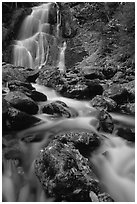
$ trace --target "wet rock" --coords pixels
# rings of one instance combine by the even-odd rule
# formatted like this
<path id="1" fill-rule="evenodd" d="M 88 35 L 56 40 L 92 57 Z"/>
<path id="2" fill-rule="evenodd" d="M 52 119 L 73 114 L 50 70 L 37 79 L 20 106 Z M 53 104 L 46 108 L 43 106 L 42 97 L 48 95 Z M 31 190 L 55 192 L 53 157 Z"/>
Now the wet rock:
<path id="1" fill-rule="evenodd" d="M 45 66 L 47 67 L 42 67 L 40 70 L 39 80 L 41 84 L 42 84 L 49 87 L 55 88 L 56 91 L 56 86 L 59 85 L 63 86 L 65 84 L 65 80 L 63 76 L 60 73 L 59 69 L 55 68 L 57 67 L 49 66 Z"/>
<path id="2" fill-rule="evenodd" d="M 86 82 L 86 84 L 88 87 L 88 89 L 90 97 L 88 98 L 92 99 L 94 96 L 98 95 L 102 95 L 103 91 L 103 87 L 100 85 L 100 81 L 95 79 L 96 80 L 91 80 Z"/>
<path id="3" fill-rule="evenodd" d="M 16 81 L 16 85 L 20 85 L 19 84 L 19 80 L 22 83 L 35 82 L 36 78 L 37 79 L 39 75 L 39 70 L 32 70 L 34 69 L 18 66 L 17 66 L 10 64 L 3 64 L 2 69 L 2 81 L 5 82 L 10 82 L 15 80 Z M 17 83 L 18 80 L 18 84 Z M 30 85 L 31 87 L 31 84 Z"/>
<path id="4" fill-rule="evenodd" d="M 67 68 L 68 69 L 72 70 L 72 68 L 74 68 L 77 63 L 81 62 L 84 57 L 89 55 L 88 54 L 87 52 L 82 45 L 83 44 L 79 41 L 78 37 L 77 39 L 73 38 L 72 39 L 68 39 L 67 42 L 67 47 L 65 51 L 65 64 Z"/>
<path id="5" fill-rule="evenodd" d="M 3 131 L 15 130 L 14 131 L 22 130 L 31 126 L 40 121 L 41 120 L 33 116 L 27 114 L 12 107 L 8 107 L 8 109 L 4 115 L 4 117 L 2 117 L 3 127 Z"/>
<path id="6" fill-rule="evenodd" d="M 120 105 L 119 108 L 120 112 L 127 114 L 135 115 L 135 103 L 125 103 L 127 104 Z"/>
<path id="7" fill-rule="evenodd" d="M 22 89 L 23 90 L 25 91 L 23 92 L 27 91 L 31 91 L 36 89 L 34 88 L 33 87 L 30 83 L 26 82 L 24 82 L 17 80 L 13 80 L 8 82 L 8 87 L 10 90 L 11 91 L 17 91 Z"/>
<path id="8" fill-rule="evenodd" d="M 10 106 L 8 102 L 3 98 L 2 99 L 2 128 L 5 129 L 6 129 L 7 124 L 6 126 L 6 120 L 8 116 L 8 111 Z"/>
<path id="9" fill-rule="evenodd" d="M 100 86 L 99 81 L 94 80 L 91 80 L 87 81 L 80 81 L 75 85 L 69 85 L 67 90 L 63 95 L 71 98 L 84 99 L 91 99 L 95 96 L 97 95 L 101 95 L 103 91 L 103 89 L 101 85 Z"/>
<path id="10" fill-rule="evenodd" d="M 2 42 L 5 40 L 8 32 L 8 29 L 6 28 L 2 25 Z"/>
<path id="11" fill-rule="evenodd" d="M 98 115 L 99 125 L 98 129 L 99 131 L 103 131 L 108 133 L 112 133 L 114 129 L 114 124 L 112 118 L 108 112 L 103 110 L 101 110 Z"/>
<path id="12" fill-rule="evenodd" d="M 55 136 L 53 140 L 49 144 L 49 145 L 41 150 L 39 155 L 35 161 L 35 172 L 44 190 L 48 196 L 53 198 L 57 201 L 79 202 L 96 201 L 104 197 L 104 201 L 110 201 L 110 196 L 107 194 L 102 192 L 100 185 L 93 171 L 92 170 L 88 160 L 88 159 L 84 157 L 89 157 L 91 152 L 95 150 L 99 146 L 101 141 L 99 137 L 93 133 L 79 132 L 71 132 L 67 133 L 61 134 Z"/>
<path id="13" fill-rule="evenodd" d="M 67 4 L 59 3 L 58 4 L 59 8 L 61 12 L 61 21 L 62 37 L 65 38 L 73 38 L 76 34 L 77 33 L 76 26 L 73 16 L 71 15 L 71 11 L 69 6 Z"/>
<path id="14" fill-rule="evenodd" d="M 63 134 L 62 134 L 55 136 L 55 140 L 56 139 L 61 142 L 61 143 L 66 144 L 72 143 L 75 148 L 78 149 L 81 155 L 88 158 L 90 157 L 91 153 L 92 152 L 97 148 L 100 146 L 101 142 L 101 141 L 100 137 L 93 133 L 82 132 L 78 132 L 74 131 L 76 132 L 71 132 Z"/>
<path id="15" fill-rule="evenodd" d="M 34 90 L 30 93 L 25 94 L 32 99 L 37 102 L 43 101 L 47 101 L 47 96 L 44 94 L 40 92 Z"/>
<path id="16" fill-rule="evenodd" d="M 7 115 L 8 111 L 8 109 L 10 106 L 8 102 L 3 98 L 2 99 L 2 113 L 3 117 L 5 115 Z"/>
<path id="17" fill-rule="evenodd" d="M 57 22 L 57 5 L 54 3 L 53 2 L 50 6 L 49 12 L 48 16 L 49 14 L 48 19 L 48 23 L 52 25 L 55 25 Z"/>
<path id="18" fill-rule="evenodd" d="M 109 112 L 111 112 L 115 111 L 117 107 L 117 103 L 113 100 L 110 98 L 102 96 L 97 95 L 97 96 L 93 98 L 90 102 L 91 106 L 96 107 L 97 107 L 97 108 L 102 110 L 103 109 Z"/>
<path id="19" fill-rule="evenodd" d="M 21 111 L 25 112 L 29 114 L 36 114 L 38 111 L 38 105 L 30 98 L 23 93 L 22 93 L 18 91 L 14 91 L 9 93 L 5 96 L 5 100 L 10 103 L 13 107 L 19 109 Z"/>
<path id="20" fill-rule="evenodd" d="M 61 201 L 63 200 L 71 202 L 71 201 L 75 201 L 79 202 L 82 201 L 86 202 L 87 201 L 91 201 L 91 198 L 89 196 L 89 190 L 91 190 L 96 194 L 98 194 L 99 190 L 98 182 L 93 179 L 93 175 L 94 175 L 92 171 L 89 167 L 88 164 L 88 160 L 81 156 L 81 155 L 78 150 L 77 150 L 70 144 L 59 143 L 56 139 L 49 144 L 49 146 L 42 150 L 41 151 L 39 157 L 36 159 L 35 164 L 35 172 L 41 183 L 44 190 L 48 195 L 50 197 L 54 197 L 56 201 Z"/>
<path id="21" fill-rule="evenodd" d="M 126 82 L 125 75 L 122 71 L 118 71 L 113 77 L 112 80 L 114 83 L 118 83 L 116 82 L 122 83 Z"/>
<path id="22" fill-rule="evenodd" d="M 130 94 L 124 86 L 120 84 L 113 84 L 111 85 L 110 85 L 108 89 L 107 89 L 103 92 L 103 96 L 108 97 L 114 100 L 114 102 L 115 100 L 117 104 L 122 104 L 128 102 L 130 97 Z"/>
<path id="23" fill-rule="evenodd" d="M 128 102 L 134 103 L 135 101 L 135 80 L 131 81 L 127 83 L 122 84 L 123 87 L 127 90 L 129 95 L 128 94 L 129 98 L 128 96 Z"/>
<path id="24" fill-rule="evenodd" d="M 84 84 L 80 84 L 80 82 L 78 85 L 78 83 L 75 85 L 70 85 L 67 87 L 67 91 L 63 93 L 64 96 L 72 98 L 81 99 L 85 99 L 86 97 L 90 97 L 89 96 L 88 86 Z"/>
<path id="25" fill-rule="evenodd" d="M 114 201 L 110 196 L 108 193 L 100 193 L 98 196 L 99 202 L 114 202 Z"/>
<path id="26" fill-rule="evenodd" d="M 3 88 L 2 89 L 2 94 L 7 94 L 6 90 Z"/>
<path id="27" fill-rule="evenodd" d="M 121 137 L 129 141 L 135 142 L 135 132 L 130 128 L 129 128 L 124 127 L 126 128 L 120 128 L 120 126 L 117 130 L 116 134 L 120 137 Z"/>
<path id="28" fill-rule="evenodd" d="M 9 81 L 15 80 L 23 82 L 26 82 L 26 76 L 22 74 L 22 70 L 25 69 L 21 67 L 17 67 L 13 65 L 9 64 L 4 64 L 2 67 L 2 81 L 6 83 L 7 82 L 11 82 Z"/>
<path id="29" fill-rule="evenodd" d="M 92 68 L 89 70 L 84 70 L 84 77 L 87 79 L 92 79 L 90 80 L 95 79 L 104 79 L 104 74 L 103 76 L 102 70 L 98 69 L 92 69 Z"/>
<path id="30" fill-rule="evenodd" d="M 66 97 L 80 99 L 91 99 L 95 96 L 97 95 L 101 95 L 103 92 L 103 88 L 100 84 L 100 81 L 96 79 L 92 80 L 85 79 L 82 75 L 81 73 L 77 74 L 72 74 L 76 76 L 74 77 L 72 77 L 68 72 L 65 76 L 61 75 L 58 69 L 54 67 L 46 66 L 48 67 L 43 67 L 40 71 L 40 77 L 39 75 L 40 83 L 41 83 L 46 86 L 54 88 L 56 91 L 62 93 L 60 94 Z"/>
<path id="31" fill-rule="evenodd" d="M 28 82 L 32 83 L 36 83 L 35 82 L 39 75 L 39 70 L 38 69 L 34 70 L 30 70 L 32 69 L 28 70 L 28 73 L 26 69 L 26 73 L 24 73 L 28 76 L 26 78 Z"/>
<path id="32" fill-rule="evenodd" d="M 25 94 L 29 97 L 35 101 L 45 101 L 47 100 L 47 96 L 42 93 L 41 93 L 37 91 L 35 91 L 35 89 L 31 84 L 27 82 L 23 82 L 15 80 L 12 81 L 11 80 L 8 84 L 8 88 L 9 86 L 10 91 L 19 91 Z"/>
<path id="33" fill-rule="evenodd" d="M 64 118 L 76 117 L 78 115 L 75 110 L 74 110 L 71 108 L 70 108 L 64 103 L 60 101 L 56 101 L 54 102 L 53 102 L 49 104 L 47 104 L 42 107 L 42 112 L 44 113 L 53 115 L 59 117 L 66 117 Z"/>
<path id="34" fill-rule="evenodd" d="M 107 79 L 109 79 L 113 77 L 117 71 L 117 68 L 111 66 L 107 66 L 103 68 L 102 72 L 106 78 Z"/>

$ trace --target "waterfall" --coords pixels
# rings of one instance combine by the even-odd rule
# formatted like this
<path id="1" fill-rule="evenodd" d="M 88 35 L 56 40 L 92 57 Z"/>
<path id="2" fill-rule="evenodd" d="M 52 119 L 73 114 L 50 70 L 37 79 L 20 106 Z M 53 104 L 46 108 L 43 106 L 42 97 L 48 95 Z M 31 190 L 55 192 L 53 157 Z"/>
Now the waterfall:
<path id="1" fill-rule="evenodd" d="M 56 11 L 57 19 L 56 27 L 53 29 L 53 25 L 50 25 L 49 20 L 49 14 L 52 4 L 53 3 L 46 3 L 39 6 L 35 7 L 32 8 L 32 13 L 24 19 L 24 20 L 21 26 L 18 36 L 18 40 L 16 40 L 14 44 L 13 59 L 13 64 L 17 66 L 29 67 L 34 69 L 36 68 L 40 68 L 43 66 L 41 65 L 46 65 L 49 60 L 50 64 L 55 66 L 59 65 L 61 71 L 63 66 L 64 67 L 65 62 L 64 61 L 64 52 L 66 48 L 66 44 L 65 41 L 62 48 L 60 48 L 60 44 L 58 43 L 57 39 L 60 38 L 60 34 L 61 16 L 59 10 Z M 55 30 L 55 33 L 52 31 L 51 30 Z"/>

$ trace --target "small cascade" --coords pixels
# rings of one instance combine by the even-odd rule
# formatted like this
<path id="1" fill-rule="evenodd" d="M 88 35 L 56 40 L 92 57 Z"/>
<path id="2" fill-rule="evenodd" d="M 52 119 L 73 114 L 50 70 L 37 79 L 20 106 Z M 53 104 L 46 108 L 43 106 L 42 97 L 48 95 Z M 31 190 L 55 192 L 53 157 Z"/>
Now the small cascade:
<path id="1" fill-rule="evenodd" d="M 66 42 L 64 42 L 62 47 L 60 47 L 60 51 L 59 60 L 59 64 L 58 65 L 60 72 L 64 74 L 66 72 L 65 63 L 65 55 L 66 45 L 67 47 Z"/>
<path id="2" fill-rule="evenodd" d="M 100 180 L 105 187 L 107 192 L 109 193 L 116 202 L 134 202 L 135 200 L 135 149 L 134 144 L 131 144 L 121 138 L 114 135 L 112 137 L 112 134 L 110 138 L 109 136 L 110 141 L 104 149 L 101 153 L 99 152 L 95 152 L 97 153 L 93 154 L 90 160 L 95 166 L 98 172 L 98 173 Z"/>
<path id="3" fill-rule="evenodd" d="M 16 66 L 20 66 L 34 68 L 41 68 L 42 66 L 47 64 L 48 60 L 50 61 L 50 64 L 55 66 L 58 65 L 59 60 L 59 64 L 60 70 L 65 69 L 64 67 L 65 62 L 64 61 L 64 53 L 66 48 L 66 44 L 64 41 L 63 47 L 59 48 L 57 40 L 58 38 L 60 42 L 60 34 L 61 16 L 59 10 L 57 10 L 57 23 L 55 28 L 53 29 L 51 25 L 49 23 L 49 14 L 52 3 L 46 3 L 36 7 L 32 7 L 32 11 L 31 15 L 27 16 L 23 22 L 18 36 L 18 40 L 15 41 L 14 48 L 14 57 L 13 62 Z M 56 33 L 51 33 L 51 30 L 55 30 Z"/>

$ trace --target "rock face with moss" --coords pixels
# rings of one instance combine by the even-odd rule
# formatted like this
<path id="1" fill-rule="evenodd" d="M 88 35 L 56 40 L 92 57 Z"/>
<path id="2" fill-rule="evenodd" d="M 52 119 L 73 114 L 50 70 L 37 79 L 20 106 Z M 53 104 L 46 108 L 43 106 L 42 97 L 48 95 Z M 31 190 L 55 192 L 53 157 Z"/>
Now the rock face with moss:
<path id="1" fill-rule="evenodd" d="M 69 107 L 64 103 L 60 101 L 54 101 L 56 102 L 49 103 L 45 105 L 44 104 L 41 108 L 42 113 L 46 113 L 47 114 L 52 115 L 59 118 L 60 117 L 70 118 L 71 117 L 77 117 L 78 115 L 79 114 L 75 111 L 76 110 Z"/>
<path id="2" fill-rule="evenodd" d="M 41 183 L 45 192 L 46 192 L 49 197 L 54 197 L 55 201 L 82 202 L 88 202 L 94 201 L 94 197 L 96 197 L 97 201 L 100 201 L 100 197 L 101 191 L 99 182 L 96 177 L 89 165 L 88 161 L 87 156 L 100 145 L 100 140 L 97 135 L 86 133 L 77 133 L 73 132 L 75 133 L 70 133 L 66 134 L 58 135 L 46 148 L 42 149 L 39 156 L 35 162 L 35 172 Z M 106 198 L 106 202 L 112 200 L 109 195 L 105 194 Z"/>

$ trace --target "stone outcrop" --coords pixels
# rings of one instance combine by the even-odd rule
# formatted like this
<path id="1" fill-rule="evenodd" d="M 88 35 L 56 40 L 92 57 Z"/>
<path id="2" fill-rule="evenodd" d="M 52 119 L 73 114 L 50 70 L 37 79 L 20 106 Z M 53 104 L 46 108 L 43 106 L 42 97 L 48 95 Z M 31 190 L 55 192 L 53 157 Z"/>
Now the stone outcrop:
<path id="1" fill-rule="evenodd" d="M 103 109 L 109 112 L 111 112 L 116 111 L 117 107 L 117 103 L 113 100 L 111 98 L 105 97 L 101 95 L 102 96 L 97 95 L 97 96 L 93 98 L 90 102 L 91 106 L 94 107 L 101 109 L 99 110 Z"/>
<path id="2" fill-rule="evenodd" d="M 31 126 L 40 121 L 41 120 L 37 118 L 28 114 L 17 109 L 12 107 L 4 98 L 2 101 L 2 118 L 3 124 L 2 122 L 3 132 L 6 131 L 11 131 L 9 130 L 15 131 L 22 130 Z"/>
<path id="3" fill-rule="evenodd" d="M 60 101 L 54 101 L 56 102 L 49 103 L 45 105 L 42 107 L 41 108 L 42 113 L 44 113 L 52 115 L 56 117 L 66 117 L 64 118 L 77 117 L 78 115 L 78 113 L 76 111 L 69 107 L 64 103 Z"/>
<path id="4" fill-rule="evenodd" d="M 100 190 L 100 185 L 96 178 L 96 177 L 89 165 L 88 159 L 81 155 L 84 154 L 84 148 L 89 147 L 91 152 L 92 147 L 95 148 L 100 145 L 99 139 L 94 134 L 78 133 L 69 133 L 63 135 L 57 136 L 46 148 L 42 149 L 38 157 L 35 162 L 35 172 L 41 183 L 45 192 L 46 192 L 49 197 L 54 197 L 55 201 L 82 202 L 94 201 L 95 196 L 99 201 L 101 193 Z M 106 196 L 106 201 L 110 199 L 112 202 L 112 199 L 108 195 L 104 193 Z M 96 147 L 93 145 L 96 144 Z"/>
<path id="5" fill-rule="evenodd" d="M 18 91 L 14 91 L 9 93 L 5 96 L 5 100 L 11 104 L 11 106 L 13 106 L 15 108 L 19 109 L 19 110 L 27 113 L 28 114 L 36 114 L 38 111 L 38 105 L 30 98 L 23 93 L 22 93 Z"/>

